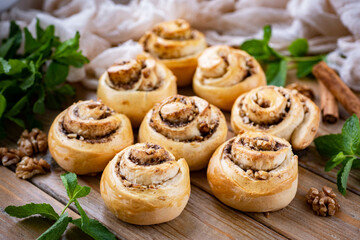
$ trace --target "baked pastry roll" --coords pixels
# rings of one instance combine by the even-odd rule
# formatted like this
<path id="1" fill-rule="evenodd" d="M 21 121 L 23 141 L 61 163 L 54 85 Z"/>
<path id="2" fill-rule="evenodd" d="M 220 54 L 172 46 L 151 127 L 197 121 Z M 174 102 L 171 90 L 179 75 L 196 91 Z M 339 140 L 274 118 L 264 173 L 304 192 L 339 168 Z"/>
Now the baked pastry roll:
<path id="1" fill-rule="evenodd" d="M 314 138 L 318 129 L 320 120 L 320 111 L 316 104 L 306 97 L 295 90 L 291 90 L 280 87 L 272 86 L 262 86 L 242 95 L 237 99 L 233 106 L 231 114 L 231 125 L 235 133 L 243 133 L 249 131 L 263 131 L 261 132 L 272 134 L 290 141 L 295 150 L 303 149 L 310 145 Z"/>
<path id="2" fill-rule="evenodd" d="M 138 56 L 136 60 L 131 60 L 112 65 L 100 78 L 96 96 L 103 101 L 107 105 L 112 108 L 117 112 L 122 113 L 129 117 L 133 127 L 138 127 L 146 113 L 158 102 L 169 96 L 175 95 L 177 93 L 176 82 L 176 78 L 166 66 L 157 60 L 145 54 Z"/>
<path id="3" fill-rule="evenodd" d="M 298 176 L 298 157 L 292 153 L 291 146 L 286 140 L 275 136 L 258 132 L 249 132 L 237 136 L 229 140 L 220 146 L 213 155 L 209 163 L 207 174 L 208 181 L 214 195 L 225 204 L 239 210 L 249 212 L 265 212 L 278 210 L 285 207 L 291 202 L 295 195 L 297 190 Z"/>
<path id="4" fill-rule="evenodd" d="M 206 167 L 211 156 L 218 146 L 226 140 L 227 132 L 227 127 L 224 115 L 218 108 L 210 104 L 206 101 L 197 97 L 188 97 L 180 95 L 175 95 L 164 100 L 147 113 L 139 129 L 139 142 L 151 142 L 156 143 L 165 147 L 174 154 L 176 158 L 185 158 L 189 166 L 190 170 L 198 170 Z"/>
<path id="5" fill-rule="evenodd" d="M 183 86 L 190 85 L 197 65 L 197 58 L 206 47 L 207 45 L 204 35 L 200 32 L 191 28 L 189 23 L 186 21 L 178 18 L 176 21 L 164 22 L 156 25 L 152 30 L 148 32 L 140 39 L 140 43 L 143 47 L 144 51 L 159 59 L 174 73 L 177 78 L 177 86 Z"/>
<path id="6" fill-rule="evenodd" d="M 259 63 L 251 56 L 244 51 L 232 48 L 228 46 L 215 46 L 207 48 L 198 59 L 198 64 L 193 81 L 193 88 L 196 94 L 218 107 L 224 110 L 230 111 L 237 97 L 257 87 L 266 85 L 266 79 L 263 71 Z"/>
<path id="7" fill-rule="evenodd" d="M 101 195 L 107 207 L 115 216 L 124 221 L 132 224 L 145 225 L 156 224 L 169 221 L 179 216 L 185 207 L 188 201 L 190 193 L 190 179 L 188 166 L 184 159 L 176 159 L 173 154 L 164 148 L 158 145 L 149 143 L 142 143 L 133 145 L 118 153 L 108 165 L 103 172 L 100 184 L 100 189 Z"/>
<path id="8" fill-rule="evenodd" d="M 120 151 L 133 143 L 133 137 L 132 128 L 129 120 L 125 115 L 116 113 L 111 109 L 99 101 L 87 100 L 89 101 L 80 101 L 72 105 L 57 116 L 51 126 L 48 136 L 48 144 L 51 155 L 60 166 L 67 171 L 79 174 L 85 174 L 94 173 L 102 171 L 111 159 Z"/>

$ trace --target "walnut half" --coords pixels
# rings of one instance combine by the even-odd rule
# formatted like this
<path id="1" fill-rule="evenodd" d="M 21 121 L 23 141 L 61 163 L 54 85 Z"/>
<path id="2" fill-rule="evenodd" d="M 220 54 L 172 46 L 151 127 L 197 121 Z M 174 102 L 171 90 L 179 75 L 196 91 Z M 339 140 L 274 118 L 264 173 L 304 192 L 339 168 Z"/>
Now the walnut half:
<path id="1" fill-rule="evenodd" d="M 0 148 L 0 158 L 3 165 L 4 166 L 10 166 L 10 165 L 18 163 L 23 156 L 23 154 L 17 149 Z"/>
<path id="2" fill-rule="evenodd" d="M 35 128 L 30 131 L 32 132 L 28 132 L 28 130 L 24 130 L 21 136 L 18 141 L 19 150 L 24 154 L 22 155 L 31 156 L 40 152 L 45 152 L 47 149 L 47 137 L 45 133 L 37 128 Z"/>
<path id="3" fill-rule="evenodd" d="M 334 193 L 330 187 L 325 186 L 321 189 L 324 191 L 319 191 L 319 190 L 313 187 L 310 188 L 306 196 L 306 202 L 310 205 L 312 209 L 317 215 L 322 216 L 332 216 L 339 210 L 340 206 L 336 198 L 336 194 Z"/>
<path id="4" fill-rule="evenodd" d="M 37 174 L 43 174 L 48 170 L 50 169 L 50 165 L 44 160 L 42 159 L 38 160 L 35 158 L 31 158 L 27 156 L 26 156 L 22 158 L 21 162 L 18 163 L 16 169 L 16 175 L 18 178 L 25 179 L 31 178 L 33 176 Z"/>

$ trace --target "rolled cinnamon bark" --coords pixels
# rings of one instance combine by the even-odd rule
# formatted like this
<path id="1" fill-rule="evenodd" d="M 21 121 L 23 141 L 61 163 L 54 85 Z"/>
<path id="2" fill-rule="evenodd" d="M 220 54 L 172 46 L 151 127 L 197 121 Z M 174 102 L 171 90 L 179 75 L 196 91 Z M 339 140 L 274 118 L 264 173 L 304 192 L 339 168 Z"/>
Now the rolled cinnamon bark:
<path id="1" fill-rule="evenodd" d="M 322 82 L 326 87 L 334 96 L 344 107 L 350 114 L 355 114 L 360 118 L 360 100 L 340 78 L 333 69 L 331 69 L 323 60 L 313 67 L 312 71 L 316 78 Z"/>
<path id="2" fill-rule="evenodd" d="M 330 123 L 330 124 L 335 123 L 336 123 L 339 117 L 338 107 L 336 99 L 321 81 L 319 81 L 320 91 L 320 109 L 321 107 L 322 118 L 323 122 Z"/>

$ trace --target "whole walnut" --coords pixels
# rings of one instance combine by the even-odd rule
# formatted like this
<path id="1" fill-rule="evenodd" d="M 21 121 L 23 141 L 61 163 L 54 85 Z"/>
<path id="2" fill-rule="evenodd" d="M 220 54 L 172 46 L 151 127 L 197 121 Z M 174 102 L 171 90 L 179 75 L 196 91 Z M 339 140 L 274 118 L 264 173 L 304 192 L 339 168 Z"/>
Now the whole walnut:
<path id="1" fill-rule="evenodd" d="M 339 210 L 340 206 L 336 198 L 336 194 L 332 191 L 332 188 L 325 186 L 321 189 L 324 191 L 320 191 L 314 187 L 310 188 L 306 196 L 306 200 L 307 202 L 315 213 L 320 216 L 332 216 Z"/>
<path id="2" fill-rule="evenodd" d="M 15 170 L 17 178 L 26 179 L 30 178 L 33 176 L 37 174 L 43 174 L 48 170 L 50 169 L 50 165 L 44 160 L 42 159 L 38 160 L 35 158 L 33 158 L 26 156 L 22 158 L 22 160 L 17 164 L 16 171 Z"/>
<path id="3" fill-rule="evenodd" d="M 15 164 L 19 162 L 23 156 L 23 154 L 17 149 L 0 148 L 0 158 L 3 165 L 4 166 L 9 166 L 13 164 Z"/>
<path id="4" fill-rule="evenodd" d="M 45 133 L 37 128 L 33 128 L 29 134 L 28 130 L 24 130 L 21 136 L 18 141 L 19 150 L 25 155 L 28 156 L 32 156 L 37 153 L 45 152 L 47 149 L 47 137 Z"/>

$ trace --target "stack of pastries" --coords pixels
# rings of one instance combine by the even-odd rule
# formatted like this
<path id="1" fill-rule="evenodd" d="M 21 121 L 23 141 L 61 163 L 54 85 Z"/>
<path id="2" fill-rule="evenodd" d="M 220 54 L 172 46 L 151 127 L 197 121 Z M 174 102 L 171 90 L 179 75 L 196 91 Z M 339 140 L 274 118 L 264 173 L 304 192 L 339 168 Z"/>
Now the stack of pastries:
<path id="1" fill-rule="evenodd" d="M 140 39 L 144 52 L 136 58 L 114 64 L 100 77 L 97 93 L 99 100 L 79 101 L 64 111 L 54 120 L 49 133 L 49 149 L 56 162 L 66 170 L 80 174 L 89 174 L 103 171 L 100 185 L 101 195 L 108 209 L 120 219 L 133 224 L 146 225 L 167 222 L 179 216 L 187 204 L 190 194 L 190 171 L 199 170 L 207 167 L 207 178 L 214 195 L 225 204 L 242 211 L 261 212 L 273 211 L 286 207 L 296 195 L 298 176 L 297 156 L 293 154 L 292 149 L 304 149 L 311 143 L 319 127 L 320 109 L 309 99 L 296 91 L 274 86 L 266 86 L 265 74 L 257 61 L 245 52 L 226 46 L 207 47 L 204 35 L 191 27 L 187 21 L 179 19 L 157 25 Z M 177 95 L 177 86 L 186 86 L 192 83 L 196 96 Z M 231 112 L 231 127 L 237 136 L 227 140 L 228 128 L 224 115 L 220 109 Z M 132 127 L 139 127 L 138 144 L 133 145 L 134 139 Z"/>

